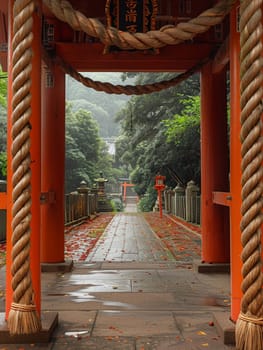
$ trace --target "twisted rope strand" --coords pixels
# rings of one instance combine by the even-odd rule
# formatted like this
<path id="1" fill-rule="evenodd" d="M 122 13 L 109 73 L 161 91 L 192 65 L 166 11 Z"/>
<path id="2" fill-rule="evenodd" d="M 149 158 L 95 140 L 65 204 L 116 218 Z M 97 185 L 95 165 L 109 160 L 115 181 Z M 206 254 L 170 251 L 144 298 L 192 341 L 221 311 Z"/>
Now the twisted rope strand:
<path id="1" fill-rule="evenodd" d="M 30 268 L 30 244 L 31 200 L 30 137 L 31 97 L 30 90 L 31 86 L 32 56 L 32 51 L 31 47 L 33 38 L 32 30 L 33 22 L 33 14 L 35 7 L 34 1 L 30 0 L 16 0 L 13 7 L 14 16 L 13 27 L 14 35 L 12 45 L 13 52 L 12 61 L 13 66 L 12 73 L 12 130 L 11 128 L 12 140 L 11 150 L 12 154 L 12 170 L 13 174 L 12 179 L 12 199 L 13 203 L 12 210 L 12 264 L 11 268 L 12 278 L 13 300 L 8 319 L 9 330 L 11 334 L 24 334 L 37 332 L 41 327 L 40 321 L 36 312 L 33 299 L 33 292 Z"/>
<path id="2" fill-rule="evenodd" d="M 261 232 L 260 227 L 262 223 L 262 194 L 259 198 L 259 193 L 262 193 L 262 186 L 261 182 L 263 173 L 262 168 L 262 148 L 263 144 L 261 134 L 262 94 L 262 68 L 263 66 L 261 57 L 262 47 L 261 38 L 262 34 L 261 15 L 261 7 L 262 1 L 251 2 L 246 0 L 241 3 L 241 9 L 243 13 L 240 20 L 241 36 L 241 118 L 242 129 L 241 131 L 242 147 L 242 199 L 243 201 L 241 210 L 243 217 L 241 222 L 243 251 L 242 255 L 242 259 L 244 267 L 243 271 L 243 277 L 244 281 L 242 285 L 243 294 L 242 310 L 243 314 L 251 311 L 256 312 L 255 316 L 261 316 L 262 309 L 262 305 L 255 305 L 255 301 L 250 296 L 258 295 L 263 304 L 263 298 L 262 287 L 263 279 L 261 271 Z M 258 251 L 258 262 L 252 266 L 247 258 L 252 251 Z M 250 281 L 250 274 L 244 274 L 246 272 L 255 269 L 256 279 Z M 250 237 L 244 240 L 243 232 L 245 231 L 247 236 L 248 226 Z M 248 225 L 255 220 L 256 225 Z M 250 208 L 246 205 L 246 201 L 250 203 Z M 256 290 L 252 293 L 249 289 Z"/>
<path id="3" fill-rule="evenodd" d="M 212 59 L 212 57 L 207 57 L 202 60 L 195 65 L 187 71 L 169 80 L 165 80 L 163 81 L 150 84 L 140 85 L 114 85 L 110 83 L 95 81 L 87 77 L 85 77 L 75 70 L 71 65 L 66 63 L 61 57 L 57 56 L 52 60 L 56 62 L 64 72 L 87 87 L 93 89 L 97 91 L 104 92 L 110 94 L 140 95 L 144 94 L 148 94 L 166 89 L 177 85 L 192 75 L 200 70 L 202 66 Z M 47 61 L 50 60 L 47 52 L 43 52 L 46 57 Z"/>
<path id="4" fill-rule="evenodd" d="M 73 8 L 67 0 L 44 0 L 44 3 L 55 16 L 60 20 L 69 24 L 75 31 L 82 31 L 92 37 L 99 38 L 101 42 L 108 46 L 116 46 L 124 50 L 128 50 L 132 49 L 143 50 L 153 48 L 157 49 L 167 45 L 174 45 L 186 40 L 191 40 L 198 34 L 206 32 L 211 26 L 221 23 L 223 19 L 229 12 L 236 1 L 237 0 L 220 0 L 214 7 L 203 12 L 197 17 L 185 23 L 180 23 L 176 26 L 165 26 L 158 31 L 149 31 L 146 33 L 136 33 L 132 34 L 128 32 L 124 32 L 112 27 L 105 27 L 99 20 L 92 18 L 88 18 Z"/>
<path id="5" fill-rule="evenodd" d="M 18 204 L 18 199 L 22 196 L 24 191 L 31 192 L 30 185 L 31 174 L 30 167 L 30 144 L 29 131 L 27 125 L 29 124 L 31 112 L 30 104 L 25 105 L 25 101 L 31 102 L 30 89 L 31 83 L 30 83 L 31 63 L 32 53 L 30 47 L 32 40 L 32 35 L 29 31 L 27 37 L 25 31 L 30 29 L 29 23 L 33 24 L 31 16 L 34 9 L 34 4 L 28 0 L 25 4 L 25 11 L 21 10 L 22 2 L 16 1 L 17 8 L 14 8 L 14 12 L 20 11 L 18 17 L 14 16 L 14 29 L 13 54 L 13 97 L 12 104 L 13 108 L 12 121 L 12 136 L 13 140 L 12 147 L 13 193 L 13 208 L 12 212 L 13 216 L 12 226 L 13 230 L 12 242 L 13 246 L 13 252 L 20 251 L 21 253 L 20 258 L 21 262 L 19 270 L 12 269 L 13 280 L 12 285 L 14 292 L 14 302 L 17 303 L 21 302 L 26 303 L 32 302 L 31 301 L 26 288 L 22 293 L 17 300 L 15 291 L 18 286 L 14 277 L 18 274 L 22 275 L 24 279 L 30 278 L 28 269 L 23 269 L 23 263 L 29 258 L 18 247 L 21 244 L 19 238 L 23 236 L 27 237 L 29 245 L 30 233 L 30 210 L 24 215 L 23 223 L 27 222 L 29 224 L 21 228 L 15 217 L 21 208 Z M 27 71 L 28 75 L 24 73 L 20 76 L 20 72 L 24 67 L 28 67 Z M 25 28 L 22 25 L 26 22 L 27 24 Z M 23 145 L 23 150 L 20 152 L 21 145 Z M 27 100 L 24 99 L 25 94 L 27 94 Z M 13 260 L 16 256 L 12 253 Z M 22 94 L 20 94 L 20 88 L 22 88 Z M 31 202 L 30 196 L 27 201 Z M 23 38 L 22 42 L 19 41 Z"/>
<path id="6" fill-rule="evenodd" d="M 241 16 L 240 21 L 240 42 L 241 48 L 240 61 L 241 81 L 240 85 L 241 95 L 241 139 L 242 145 L 241 149 L 242 161 L 242 205 L 241 210 L 242 216 L 241 225 L 241 241 L 243 249 L 241 257 L 243 263 L 242 272 L 243 279 L 241 288 L 243 293 L 241 305 L 241 313 L 237 322 L 236 331 L 236 337 L 237 349 L 242 350 L 250 349 L 251 350 L 261 349 L 263 347 L 262 324 L 261 320 L 263 313 L 263 293 L 262 289 L 263 279 L 261 257 L 261 227 L 263 220 L 262 210 L 263 206 L 262 191 L 263 193 L 262 178 L 263 174 L 262 163 L 263 159 L 262 154 L 263 141 L 262 136 L 261 116 L 263 111 L 262 104 L 263 89 L 262 88 L 262 74 L 263 62 L 261 57 L 262 49 L 261 37 L 263 32 L 261 23 L 262 15 L 261 10 L 262 0 L 253 1 L 247 0 L 241 0 L 240 12 Z"/>

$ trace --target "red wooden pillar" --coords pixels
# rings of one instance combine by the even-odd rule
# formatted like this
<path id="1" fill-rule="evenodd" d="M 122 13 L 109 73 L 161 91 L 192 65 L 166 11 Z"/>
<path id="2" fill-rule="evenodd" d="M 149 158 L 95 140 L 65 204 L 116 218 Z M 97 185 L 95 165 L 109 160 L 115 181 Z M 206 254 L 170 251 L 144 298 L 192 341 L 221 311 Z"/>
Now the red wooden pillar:
<path id="1" fill-rule="evenodd" d="M 32 85 L 31 89 L 32 99 L 32 113 L 31 124 L 32 128 L 31 139 L 31 152 L 32 190 L 32 205 L 31 234 L 31 254 L 30 252 L 32 278 L 35 300 L 37 307 L 40 313 L 40 306 L 41 292 L 40 283 L 41 279 L 40 262 L 40 204 L 41 182 L 41 77 L 41 22 L 42 20 L 40 11 L 41 7 L 41 1 L 38 1 L 38 12 L 35 12 L 33 30 L 34 37 L 32 45 L 33 52 L 32 67 Z"/>
<path id="2" fill-rule="evenodd" d="M 41 262 L 46 263 L 60 263 L 64 262 L 64 196 L 65 142 L 65 74 L 55 65 L 51 67 L 43 67 L 42 72 L 42 94 L 43 98 L 42 103 L 42 112 L 43 116 L 42 121 L 42 191 L 43 203 L 41 207 Z"/>
<path id="3" fill-rule="evenodd" d="M 232 10 L 230 17 L 230 78 L 231 100 L 231 116 L 230 139 L 230 188 L 232 199 L 230 210 L 231 216 L 231 319 L 235 321 L 237 320 L 240 310 L 240 304 L 242 296 L 241 288 L 242 276 L 241 272 L 242 264 L 240 256 L 242 251 L 240 223 L 241 221 L 241 206 L 242 202 L 241 195 L 241 151 L 240 132 L 241 128 L 240 119 L 240 64 L 239 60 L 240 52 L 240 36 L 237 27 L 238 9 L 237 7 Z"/>
<path id="4" fill-rule="evenodd" d="M 224 263 L 229 262 L 229 208 L 213 203 L 213 191 L 220 191 L 227 192 L 229 188 L 228 181 L 229 170 L 228 161 L 227 120 L 226 85 L 226 73 L 224 70 L 217 74 L 212 74 L 212 62 L 210 62 L 201 69 L 201 189 L 202 195 L 201 210 L 202 240 L 202 261 L 208 263 Z"/>
<path id="5" fill-rule="evenodd" d="M 41 296 L 40 277 L 40 195 L 41 156 L 40 130 L 41 116 L 41 84 L 40 80 L 41 70 L 41 12 L 35 11 L 33 21 L 33 40 L 32 45 L 33 55 L 32 62 L 31 83 L 32 81 L 30 92 L 32 97 L 31 104 L 31 108 L 32 112 L 30 121 L 31 127 L 31 146 L 30 150 L 31 160 L 31 198 L 32 202 L 31 207 L 31 227 L 30 250 L 30 265 L 32 281 L 34 293 L 34 299 L 38 312 L 40 313 Z M 8 198 L 7 213 L 7 260 L 6 283 L 6 318 L 8 315 L 12 301 L 11 274 L 11 238 L 12 232 L 11 228 L 12 216 L 12 186 L 11 151 L 12 141 L 11 134 L 12 122 L 11 124 L 12 109 L 11 105 L 12 99 L 12 50 L 10 49 L 8 56 L 8 71 L 9 75 L 8 90 L 8 136 L 7 149 L 8 159 L 7 194 Z M 12 48 L 13 29 L 12 31 L 13 21 L 12 15 L 14 0 L 9 0 L 9 48 Z M 38 3 L 38 10 L 41 9 L 41 0 Z"/>
<path id="6" fill-rule="evenodd" d="M 127 189 L 127 185 L 126 180 L 123 184 L 123 200 L 125 204 L 126 202 L 126 197 Z"/>
<path id="7" fill-rule="evenodd" d="M 12 121 L 11 119 L 12 115 L 12 67 L 11 63 L 12 59 L 12 42 L 13 32 L 12 28 L 13 18 L 13 8 L 14 0 L 9 0 L 8 7 L 8 25 L 9 23 L 8 32 L 9 32 L 8 39 L 8 79 L 8 98 L 7 121 L 7 204 L 6 233 L 7 237 L 6 258 L 6 318 L 7 320 L 12 301 L 12 293 L 13 295 L 11 284 L 12 277 L 11 276 L 11 266 L 12 262 L 11 255 L 11 251 L 12 247 L 11 243 L 12 229 L 11 231 L 12 215 L 12 177 L 13 175 L 11 163 L 12 163 L 11 155 L 12 135 L 11 137 Z"/>

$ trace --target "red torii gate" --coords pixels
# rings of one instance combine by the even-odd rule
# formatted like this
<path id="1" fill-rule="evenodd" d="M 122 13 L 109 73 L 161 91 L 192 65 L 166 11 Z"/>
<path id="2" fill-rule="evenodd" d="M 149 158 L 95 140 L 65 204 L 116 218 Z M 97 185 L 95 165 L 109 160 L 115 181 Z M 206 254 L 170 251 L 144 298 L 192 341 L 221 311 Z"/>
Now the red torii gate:
<path id="1" fill-rule="evenodd" d="M 23 200 L 23 207 L 32 206 L 25 222 L 30 226 L 30 270 L 35 299 L 21 303 L 30 309 L 33 301 L 37 311 L 41 313 L 40 280 L 40 262 L 64 264 L 64 200 L 65 104 L 65 74 L 57 64 L 41 53 L 41 23 L 43 13 L 50 30 L 53 28 L 52 45 L 58 55 L 71 64 L 76 70 L 105 71 L 185 71 L 205 57 L 221 44 L 221 50 L 216 57 L 201 68 L 201 126 L 202 250 L 202 261 L 210 264 L 230 262 L 231 274 L 231 320 L 236 321 L 240 313 L 242 294 L 246 295 L 246 287 L 241 293 L 242 277 L 242 263 L 240 259 L 242 248 L 240 237 L 241 207 L 243 216 L 246 216 L 246 206 L 242 207 L 245 201 L 246 187 L 241 198 L 242 186 L 246 186 L 246 178 L 241 175 L 246 172 L 246 148 L 241 148 L 240 133 L 243 143 L 247 136 L 244 130 L 241 135 L 240 115 L 243 124 L 246 117 L 241 114 L 240 101 L 245 109 L 247 98 L 241 99 L 240 86 L 240 38 L 238 1 L 227 1 L 230 5 L 234 4 L 228 22 L 230 26 L 229 35 L 229 50 L 221 39 L 215 42 L 208 36 L 202 41 L 195 40 L 190 44 L 182 43 L 178 45 L 160 47 L 159 55 L 145 56 L 136 51 L 132 57 L 127 51 L 102 55 L 104 44 L 89 42 L 74 42 L 74 31 L 61 20 L 57 20 L 48 7 L 50 1 L 34 1 L 9 0 L 1 2 L 0 42 L 8 45 L 8 54 L 2 50 L 0 56 L 2 66 L 8 70 L 8 165 L 7 198 L 0 208 L 7 207 L 7 265 L 6 314 L 7 318 L 11 307 L 15 313 L 20 306 L 19 298 L 15 299 L 16 295 L 12 281 L 15 272 L 12 264 L 11 251 L 16 243 L 13 233 L 18 227 L 19 219 L 14 220 L 14 214 L 20 213 L 20 207 L 14 209 L 14 204 L 20 192 L 16 187 L 20 183 L 21 174 L 16 166 L 17 155 L 24 157 L 21 164 L 27 177 L 21 185 L 28 198 Z M 22 120 L 14 115 L 15 102 L 21 102 L 21 97 L 16 95 L 21 86 L 29 96 L 27 109 L 21 105 L 22 112 L 30 111 L 29 119 L 25 119 L 23 129 L 28 137 L 22 152 L 18 152 L 22 145 L 19 132 L 21 128 L 13 129 L 16 122 Z M 230 142 L 230 165 L 228 160 L 226 81 L 227 62 L 229 62 L 231 99 Z M 90 4 L 88 11 L 85 5 L 86 1 L 72 0 L 73 4 L 90 17 L 99 17 L 104 2 L 99 0 Z M 247 20 L 246 9 L 252 4 L 254 13 L 262 7 L 260 2 L 243 0 L 241 4 L 241 33 Z M 204 0 L 192 4 L 192 16 L 209 6 L 210 2 Z M 21 24 L 15 16 L 21 12 L 20 20 L 27 22 L 28 34 L 20 46 L 23 36 L 19 36 Z M 257 31 L 252 25 L 247 28 L 261 39 L 262 33 L 260 24 L 261 16 L 257 16 L 260 20 L 255 24 Z M 40 193 L 46 193 L 46 203 L 40 207 Z M 254 312 L 247 322 L 253 322 L 261 317 Z M 19 66 L 21 55 L 25 54 L 25 64 Z M 260 204 L 252 201 L 251 208 L 257 207 L 261 210 Z M 176 14 L 176 2 L 173 2 L 172 11 Z M 248 313 L 244 303 L 242 307 L 242 313 Z M 242 221 L 242 231 L 246 226 L 246 221 Z M 255 108 L 260 111 L 259 101 Z M 28 155 L 30 148 L 30 165 Z M 249 67 L 243 68 L 242 73 Z M 25 6 L 27 11 L 23 12 Z"/>
<path id="2" fill-rule="evenodd" d="M 121 185 L 123 189 L 123 199 L 124 203 L 126 202 L 127 188 L 130 188 L 136 186 L 133 184 L 129 183 L 128 184 L 125 180 Z"/>

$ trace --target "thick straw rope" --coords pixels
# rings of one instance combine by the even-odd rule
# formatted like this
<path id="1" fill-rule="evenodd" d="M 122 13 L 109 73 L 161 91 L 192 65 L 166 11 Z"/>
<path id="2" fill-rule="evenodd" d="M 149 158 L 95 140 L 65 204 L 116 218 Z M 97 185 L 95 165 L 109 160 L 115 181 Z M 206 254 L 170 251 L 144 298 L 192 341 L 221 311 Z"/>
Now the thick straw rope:
<path id="1" fill-rule="evenodd" d="M 263 190 L 262 179 L 263 174 L 262 161 L 263 161 L 262 150 L 263 145 L 261 119 L 263 109 L 262 104 L 263 89 L 262 88 L 263 77 L 262 72 L 263 63 L 262 56 L 262 45 L 261 41 L 262 35 L 262 15 L 261 10 L 262 4 L 262 0 L 250 1 L 252 0 L 242 0 L 240 10 L 241 17 L 240 21 L 241 65 L 241 106 L 242 176 L 242 212 L 241 229 L 242 233 L 241 238 L 243 248 L 242 255 L 242 260 L 243 264 L 242 273 L 243 277 L 242 288 L 243 295 L 241 307 L 241 313 L 237 322 L 236 329 L 236 339 L 237 349 L 242 350 L 256 350 L 263 349 L 262 317 L 263 315 L 263 289 L 262 291 L 263 280 L 261 256 L 261 227 L 263 220 L 262 213 L 263 203 L 262 194 Z"/>
<path id="2" fill-rule="evenodd" d="M 134 49 L 143 50 L 153 48 L 160 48 L 167 45 L 174 45 L 187 40 L 191 40 L 198 34 L 206 32 L 211 27 L 222 22 L 223 18 L 228 14 L 236 0 L 221 0 L 213 7 L 203 12 L 197 17 L 190 20 L 184 23 L 180 23 L 176 26 L 164 26 L 158 31 L 150 31 L 146 33 L 136 33 L 132 34 L 128 32 L 124 32 L 112 27 L 105 27 L 98 19 L 90 18 L 86 18 L 85 15 L 75 10 L 67 0 L 43 0 L 44 3 L 58 19 L 69 24 L 75 31 L 82 31 L 92 37 L 99 38 L 101 42 L 105 44 L 105 46 L 116 46 L 124 50 Z"/>
<path id="3" fill-rule="evenodd" d="M 93 89 L 97 91 L 104 92 L 110 94 L 140 95 L 144 94 L 148 94 L 166 89 L 173 87 L 177 85 L 188 78 L 192 75 L 200 70 L 202 66 L 212 59 L 212 54 L 211 57 L 206 57 L 191 68 L 185 72 L 178 75 L 172 79 L 154 83 L 150 84 L 140 85 L 114 85 L 110 83 L 95 81 L 89 78 L 84 76 L 75 70 L 72 66 L 65 62 L 62 58 L 57 56 L 53 59 L 60 67 L 64 72 L 87 87 Z M 49 60 L 47 52 L 46 54 L 47 61 Z"/>
<path id="4" fill-rule="evenodd" d="M 12 81 L 12 144 L 11 148 L 12 152 L 12 170 L 13 174 L 12 181 L 13 188 L 12 193 L 13 206 L 12 207 L 12 263 L 11 270 L 12 276 L 13 302 L 9 313 L 8 322 L 9 330 L 11 334 L 29 334 L 39 331 L 41 327 L 39 316 L 38 317 L 34 303 L 31 275 L 30 272 L 30 241 L 31 201 L 30 138 L 31 95 L 30 92 L 31 83 L 32 57 L 32 51 L 31 46 L 33 38 L 32 30 L 33 20 L 32 18 L 35 6 L 34 1 L 28 0 L 16 0 L 13 9 L 14 18 L 13 29 L 14 35 L 12 45 L 13 54 L 12 55 L 13 72 Z"/>
<path id="5" fill-rule="evenodd" d="M 67 0 L 44 0 L 45 5 L 50 9 L 57 18 L 69 24 L 75 30 L 82 30 L 91 36 L 99 38 L 107 46 L 114 45 L 124 49 L 136 49 L 143 50 L 149 48 L 158 48 L 168 44 L 172 45 L 177 44 L 183 41 L 192 39 L 195 35 L 206 31 L 212 26 L 221 22 L 225 16 L 230 10 L 236 0 L 224 0 L 219 2 L 212 8 L 205 11 L 195 18 L 186 23 L 181 23 L 176 26 L 166 26 L 157 31 L 152 31 L 145 33 L 138 33 L 132 34 L 120 31 L 113 27 L 107 28 L 97 19 L 87 18 L 81 13 L 75 10 Z M 130 86 L 113 85 L 109 83 L 102 83 L 85 77 L 79 73 L 71 66 L 60 57 L 57 56 L 54 60 L 65 72 L 87 87 L 100 91 L 113 94 L 140 95 L 160 91 L 176 85 L 186 79 L 199 70 L 206 63 L 208 59 L 206 58 L 199 62 L 186 72 L 170 80 L 153 84 Z"/>

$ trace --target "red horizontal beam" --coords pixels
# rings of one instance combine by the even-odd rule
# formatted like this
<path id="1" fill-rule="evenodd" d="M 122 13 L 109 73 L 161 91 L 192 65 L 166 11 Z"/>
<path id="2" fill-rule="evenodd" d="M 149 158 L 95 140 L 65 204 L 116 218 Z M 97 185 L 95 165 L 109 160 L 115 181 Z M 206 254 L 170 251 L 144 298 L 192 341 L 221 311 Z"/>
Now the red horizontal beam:
<path id="1" fill-rule="evenodd" d="M 214 193 L 213 191 L 213 203 L 225 206 L 230 206 L 232 198 L 230 192 L 219 192 L 215 191 Z"/>
<path id="2" fill-rule="evenodd" d="M 134 187 L 135 185 L 134 184 L 124 183 L 123 182 L 122 187 Z"/>
<path id="3" fill-rule="evenodd" d="M 89 72 L 102 71 L 106 72 L 109 71 L 121 72 L 126 71 L 143 71 L 148 72 L 153 71 L 157 72 L 168 71 L 185 71 L 192 67 L 201 60 L 209 56 L 211 53 L 213 46 L 212 44 L 203 43 L 183 43 L 178 45 L 170 46 L 169 45 L 160 49 L 158 55 L 149 50 L 147 51 L 119 51 L 103 54 L 104 46 L 100 43 L 67 43 L 57 42 L 55 46 L 57 54 L 79 71 L 91 71 Z"/>

